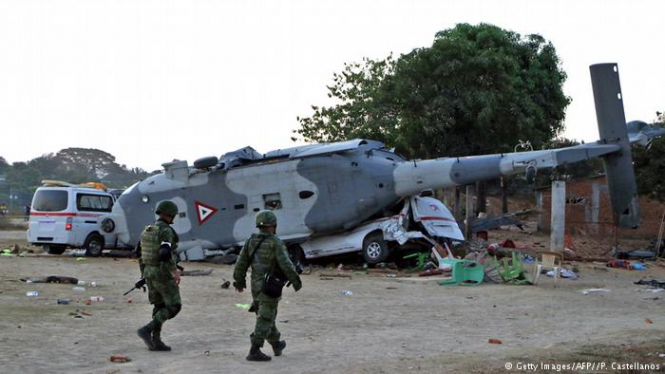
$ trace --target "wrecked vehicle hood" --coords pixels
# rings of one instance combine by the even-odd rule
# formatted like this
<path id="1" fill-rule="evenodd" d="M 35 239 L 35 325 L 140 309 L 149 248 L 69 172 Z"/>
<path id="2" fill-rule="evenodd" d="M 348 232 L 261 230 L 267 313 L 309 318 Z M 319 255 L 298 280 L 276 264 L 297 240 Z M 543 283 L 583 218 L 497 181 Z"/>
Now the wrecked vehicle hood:
<path id="1" fill-rule="evenodd" d="M 430 236 L 437 237 L 444 237 L 456 240 L 463 241 L 464 237 L 454 217 L 441 201 L 430 197 L 411 197 L 411 205 L 413 212 L 413 217 L 415 222 L 420 222 Z"/>

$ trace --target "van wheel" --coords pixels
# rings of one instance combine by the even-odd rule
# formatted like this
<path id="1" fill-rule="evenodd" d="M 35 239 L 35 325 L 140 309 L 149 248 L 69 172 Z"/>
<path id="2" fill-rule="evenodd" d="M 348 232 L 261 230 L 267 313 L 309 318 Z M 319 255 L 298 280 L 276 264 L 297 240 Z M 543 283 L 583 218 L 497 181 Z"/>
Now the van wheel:
<path id="1" fill-rule="evenodd" d="M 90 234 L 86 240 L 83 246 L 86 250 L 86 256 L 95 257 L 99 257 L 102 253 L 103 248 L 104 250 L 104 240 L 102 236 L 98 234 Z"/>
<path id="2" fill-rule="evenodd" d="M 389 247 L 385 241 L 381 232 L 376 232 L 370 234 L 364 239 L 362 253 L 365 260 L 368 264 L 375 264 L 383 262 L 387 259 L 390 253 Z"/>
<path id="3" fill-rule="evenodd" d="M 44 248 L 49 254 L 59 255 L 63 254 L 66 248 L 66 246 L 60 245 L 45 245 Z"/>

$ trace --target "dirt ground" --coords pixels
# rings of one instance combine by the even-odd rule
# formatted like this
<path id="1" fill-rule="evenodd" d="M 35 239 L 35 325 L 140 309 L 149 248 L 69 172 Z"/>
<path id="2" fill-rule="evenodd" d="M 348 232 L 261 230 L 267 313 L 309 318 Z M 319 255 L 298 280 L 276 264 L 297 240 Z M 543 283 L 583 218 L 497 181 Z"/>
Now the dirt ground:
<path id="1" fill-rule="evenodd" d="M 278 325 L 288 343 L 284 355 L 268 363 L 247 363 L 244 358 L 249 348 L 248 334 L 253 330 L 254 316 L 235 304 L 251 302 L 249 295 L 221 288 L 224 279 L 231 279 L 233 266 L 205 264 L 185 264 L 187 269 L 214 269 L 211 276 L 183 277 L 181 290 L 184 306 L 181 314 L 164 326 L 164 340 L 174 348 L 170 353 L 149 352 L 136 335 L 135 330 L 150 319 L 151 309 L 146 295 L 139 291 L 131 293 L 132 303 L 127 303 L 122 293 L 131 287 L 139 275 L 138 264 L 130 259 L 91 258 L 78 262 L 70 256 L 31 255 L 27 257 L 0 257 L 0 371 L 6 373 L 247 373 L 268 371 L 278 373 L 378 373 L 505 372 L 509 362 L 515 372 L 526 363 L 559 365 L 579 362 L 604 363 L 612 373 L 612 363 L 665 365 L 663 333 L 665 329 L 665 293 L 655 293 L 632 283 L 643 278 L 665 279 L 665 269 L 653 265 L 646 271 L 607 269 L 600 264 L 573 263 L 581 271 L 579 280 L 554 280 L 546 277 L 536 286 L 516 286 L 485 284 L 476 287 L 440 286 L 434 281 L 420 278 L 390 278 L 382 274 L 359 274 L 347 271 L 353 278 L 320 279 L 319 272 L 329 273 L 335 270 L 317 269 L 303 277 L 304 288 L 297 294 L 288 288 L 280 305 Z M 99 285 L 80 293 L 75 292 L 72 285 L 22 283 L 19 278 L 49 275 L 73 276 Z M 14 233 L 0 231 L 0 246 L 17 243 Z M 131 357 L 130 363 L 110 363 L 109 355 L 122 354 Z M 607 288 L 611 292 L 583 295 L 581 291 L 590 288 Z M 91 296 L 104 296 L 104 302 L 86 305 L 84 300 Z M 78 310 L 92 314 L 80 319 L 70 315 Z M 56 305 L 57 298 L 72 299 L 71 305 Z M 27 291 L 39 291 L 38 298 L 26 297 Z M 350 290 L 354 295 L 342 297 L 341 290 Z M 499 339 L 503 344 L 489 344 L 488 339 Z"/>

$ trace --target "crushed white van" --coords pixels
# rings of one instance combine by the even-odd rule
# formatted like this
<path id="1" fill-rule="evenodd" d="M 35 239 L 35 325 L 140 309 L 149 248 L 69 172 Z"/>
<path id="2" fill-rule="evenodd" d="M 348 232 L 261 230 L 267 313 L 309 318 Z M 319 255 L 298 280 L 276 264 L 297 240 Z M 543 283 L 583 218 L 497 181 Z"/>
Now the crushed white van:
<path id="1" fill-rule="evenodd" d="M 437 243 L 449 244 L 464 241 L 464 237 L 453 215 L 440 200 L 427 196 L 412 196 L 403 200 L 401 208 L 396 214 L 371 220 L 348 232 L 311 239 L 301 245 L 306 258 L 310 259 L 361 251 L 366 263 L 374 264 L 386 261 L 391 252 L 410 248 L 430 248 Z"/>

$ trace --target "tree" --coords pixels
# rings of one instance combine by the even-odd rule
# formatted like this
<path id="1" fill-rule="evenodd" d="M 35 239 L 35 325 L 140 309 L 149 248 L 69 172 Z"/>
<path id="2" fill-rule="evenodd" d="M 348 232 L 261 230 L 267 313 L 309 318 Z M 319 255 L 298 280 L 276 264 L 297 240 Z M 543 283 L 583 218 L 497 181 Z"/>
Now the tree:
<path id="1" fill-rule="evenodd" d="M 387 76 L 393 74 L 395 62 L 391 54 L 384 60 L 373 60 L 363 57 L 363 64 L 357 63 L 344 64 L 344 70 L 340 73 L 333 73 L 333 85 L 328 87 L 328 97 L 336 99 L 340 104 L 330 107 L 311 106 L 314 113 L 311 117 L 297 117 L 301 127 L 293 132 L 303 137 L 308 141 L 323 142 L 330 142 L 346 140 L 357 138 L 368 138 L 383 141 L 389 144 L 394 144 L 398 140 L 394 138 L 395 118 L 394 108 L 383 105 L 389 101 L 377 99 L 382 96 L 381 85 Z"/>
<path id="2" fill-rule="evenodd" d="M 559 59 L 552 44 L 538 35 L 523 36 L 488 24 L 475 25 L 460 24 L 453 28 L 437 33 L 432 46 L 417 49 L 394 60 L 390 57 L 382 61 L 365 59 L 363 64 L 347 64 L 342 74 L 335 74 L 333 85 L 328 88 L 329 96 L 339 101 L 336 105 L 328 107 L 313 106 L 314 115 L 297 119 L 301 125 L 295 132 L 308 141 L 330 141 L 361 137 L 368 137 L 383 141 L 409 157 L 457 156 L 511 151 L 520 139 L 529 140 L 537 149 L 563 130 L 564 111 L 571 100 L 563 94 L 562 87 L 567 75 L 559 68 Z"/>
<path id="3" fill-rule="evenodd" d="M 29 204 L 32 195 L 36 189 L 40 182 L 42 177 L 39 171 L 24 162 L 14 162 L 11 167 L 7 169 L 6 180 L 7 187 L 6 188 L 13 195 L 19 198 L 17 202 L 20 205 Z"/>
<path id="4" fill-rule="evenodd" d="M 662 179 L 665 174 L 665 138 L 656 138 L 649 149 L 641 147 L 633 147 L 632 151 L 635 171 L 639 195 L 644 195 L 660 201 L 665 201 L 665 181 Z M 665 114 L 661 112 L 656 112 L 657 118 L 653 125 L 665 126 Z"/>

